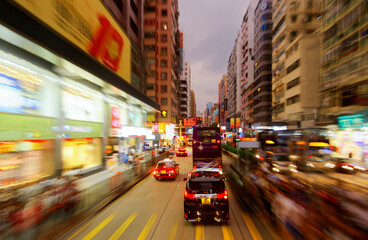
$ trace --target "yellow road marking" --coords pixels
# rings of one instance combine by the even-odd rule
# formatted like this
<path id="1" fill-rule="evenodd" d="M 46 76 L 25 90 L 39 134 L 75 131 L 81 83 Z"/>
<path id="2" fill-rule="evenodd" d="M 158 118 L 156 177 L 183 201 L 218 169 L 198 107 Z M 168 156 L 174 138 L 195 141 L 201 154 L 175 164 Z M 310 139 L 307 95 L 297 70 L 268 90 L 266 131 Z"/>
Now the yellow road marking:
<path id="1" fill-rule="evenodd" d="M 251 234 L 253 239 L 256 240 L 261 240 L 263 239 L 257 229 L 250 217 L 245 213 L 242 213 L 242 216 Z"/>
<path id="2" fill-rule="evenodd" d="M 116 214 L 113 214 L 111 215 L 102 222 L 95 228 L 82 239 L 83 240 L 89 240 L 91 239 L 100 231 L 114 218 L 115 218 Z"/>
<path id="3" fill-rule="evenodd" d="M 136 217 L 138 214 L 139 213 L 134 213 L 132 214 L 131 214 L 128 218 L 114 233 L 109 239 L 110 240 L 115 240 L 119 239 L 119 238 L 124 232 Z"/>
<path id="4" fill-rule="evenodd" d="M 223 224 L 222 228 L 223 238 L 225 240 L 234 240 L 232 233 L 229 227 L 230 226 L 224 226 Z"/>
<path id="5" fill-rule="evenodd" d="M 172 227 L 169 237 L 169 240 L 173 240 L 175 239 L 178 226 L 178 223 L 175 223 Z"/>
<path id="6" fill-rule="evenodd" d="M 122 196 L 109 206 L 103 211 L 99 214 L 91 219 L 89 222 L 77 231 L 70 237 L 66 240 L 71 240 L 73 238 L 78 234 L 84 229 L 97 218 L 104 213 L 110 208 L 114 205 L 124 197 L 137 187 L 142 183 L 147 180 L 150 176 L 150 175 L 148 176 L 128 191 Z"/>
<path id="7" fill-rule="evenodd" d="M 275 240 L 282 240 L 282 239 L 279 235 L 275 233 L 273 229 L 261 218 L 260 219 L 267 229 L 273 238 Z"/>
<path id="8" fill-rule="evenodd" d="M 195 240 L 203 240 L 205 239 L 204 234 L 204 226 L 202 225 L 196 225 L 196 227 Z"/>
<path id="9" fill-rule="evenodd" d="M 155 222 L 157 217 L 156 214 L 153 214 L 146 225 L 141 233 L 137 239 L 138 240 L 145 240 L 149 232 L 153 226 L 153 225 Z"/>

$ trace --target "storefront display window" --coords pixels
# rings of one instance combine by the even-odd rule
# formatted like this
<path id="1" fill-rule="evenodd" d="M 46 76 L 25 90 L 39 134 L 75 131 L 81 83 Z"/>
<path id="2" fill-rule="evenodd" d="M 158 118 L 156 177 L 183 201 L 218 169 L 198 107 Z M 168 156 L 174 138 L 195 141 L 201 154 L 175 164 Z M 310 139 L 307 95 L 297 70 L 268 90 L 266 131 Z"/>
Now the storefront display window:
<path id="1" fill-rule="evenodd" d="M 86 169 L 100 166 L 102 165 L 101 138 L 80 138 L 78 139 L 63 139 L 62 144 L 62 155 L 63 173 L 71 170 L 80 169 Z"/>
<path id="2" fill-rule="evenodd" d="M 35 181 L 54 174 L 54 148 L 55 144 L 53 140 L 21 140 L 17 141 L 0 141 L 0 187 L 21 183 L 28 181 Z"/>

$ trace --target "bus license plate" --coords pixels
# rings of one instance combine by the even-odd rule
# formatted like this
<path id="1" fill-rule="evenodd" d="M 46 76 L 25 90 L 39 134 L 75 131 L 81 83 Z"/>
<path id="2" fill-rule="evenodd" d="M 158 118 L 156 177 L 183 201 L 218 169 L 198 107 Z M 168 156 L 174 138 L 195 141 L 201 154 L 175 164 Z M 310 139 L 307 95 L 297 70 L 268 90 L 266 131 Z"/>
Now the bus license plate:
<path id="1" fill-rule="evenodd" d="M 202 198 L 201 200 L 202 204 L 211 204 L 211 199 L 209 198 Z"/>

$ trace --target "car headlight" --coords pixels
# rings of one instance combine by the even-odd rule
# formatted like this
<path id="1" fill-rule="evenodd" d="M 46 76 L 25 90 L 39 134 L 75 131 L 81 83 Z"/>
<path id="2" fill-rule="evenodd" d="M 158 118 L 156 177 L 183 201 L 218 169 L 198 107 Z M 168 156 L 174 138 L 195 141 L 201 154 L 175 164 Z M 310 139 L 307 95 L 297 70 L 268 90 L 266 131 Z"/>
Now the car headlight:
<path id="1" fill-rule="evenodd" d="M 342 168 L 348 170 L 353 170 L 353 168 L 349 166 L 345 165 L 343 165 Z"/>
<path id="2" fill-rule="evenodd" d="M 311 163 L 307 163 L 306 165 L 310 167 L 313 167 L 314 169 L 314 165 Z"/>
<path id="3" fill-rule="evenodd" d="M 330 163 L 326 163 L 324 166 L 328 168 L 333 168 L 336 166 L 334 164 Z"/>
<path id="4" fill-rule="evenodd" d="M 288 165 L 292 168 L 297 168 L 297 166 L 293 164 Z"/>

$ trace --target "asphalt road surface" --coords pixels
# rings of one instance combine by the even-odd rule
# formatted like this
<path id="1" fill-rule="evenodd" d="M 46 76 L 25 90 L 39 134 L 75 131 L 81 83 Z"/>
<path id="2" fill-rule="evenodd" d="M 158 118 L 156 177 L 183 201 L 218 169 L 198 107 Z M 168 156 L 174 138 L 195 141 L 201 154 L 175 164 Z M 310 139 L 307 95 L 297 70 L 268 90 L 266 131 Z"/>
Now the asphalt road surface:
<path id="1" fill-rule="evenodd" d="M 190 148 L 188 148 L 188 157 L 173 158 L 180 164 L 180 174 L 174 181 L 168 180 L 164 180 L 158 181 L 151 175 L 146 178 L 111 204 L 98 214 L 75 226 L 73 230 L 66 234 L 60 239 L 83 239 L 81 240 L 98 239 L 153 239 L 157 240 L 170 239 L 209 239 L 213 240 L 222 239 L 280 239 L 280 237 L 260 218 L 247 212 L 241 203 L 237 201 L 234 194 L 231 189 L 228 182 L 226 184 L 229 191 L 230 217 L 229 224 L 207 223 L 189 223 L 184 220 L 183 206 L 185 182 L 183 179 L 192 169 L 192 160 Z M 225 163 L 229 161 L 228 157 L 223 155 Z"/>

